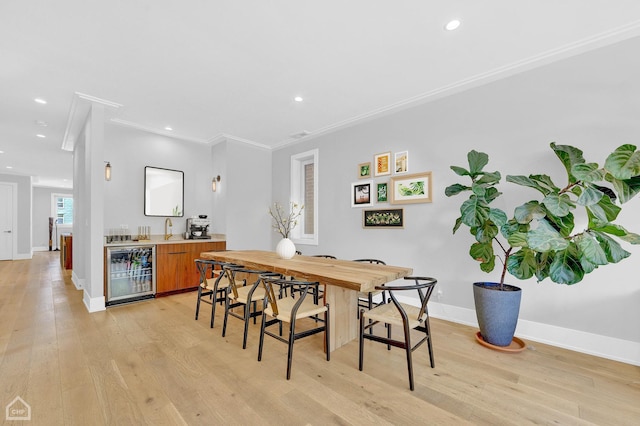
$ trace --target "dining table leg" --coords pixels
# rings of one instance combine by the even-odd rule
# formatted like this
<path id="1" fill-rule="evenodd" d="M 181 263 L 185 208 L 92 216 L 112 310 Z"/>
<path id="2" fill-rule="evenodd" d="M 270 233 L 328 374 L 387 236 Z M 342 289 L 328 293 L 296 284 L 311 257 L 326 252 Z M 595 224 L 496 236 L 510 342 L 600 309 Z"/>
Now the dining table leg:
<path id="1" fill-rule="evenodd" d="M 356 291 L 332 285 L 327 285 L 325 291 L 325 298 L 330 307 L 329 313 L 330 317 L 330 351 L 333 351 L 357 338 L 358 332 L 357 309 L 357 298 L 358 292 Z"/>

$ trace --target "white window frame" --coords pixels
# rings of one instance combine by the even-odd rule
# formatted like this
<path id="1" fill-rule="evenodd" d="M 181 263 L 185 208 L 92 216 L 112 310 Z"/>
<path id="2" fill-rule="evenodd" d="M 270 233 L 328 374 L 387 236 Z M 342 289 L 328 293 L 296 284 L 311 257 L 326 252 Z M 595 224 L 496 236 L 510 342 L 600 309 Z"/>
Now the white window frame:
<path id="1" fill-rule="evenodd" d="M 291 188 L 290 186 L 291 201 L 298 204 L 304 204 L 305 197 L 304 192 L 305 175 L 304 170 L 305 165 L 312 163 L 314 164 L 314 188 L 313 186 L 314 210 L 313 215 L 314 219 L 313 234 L 304 234 L 305 225 L 303 216 L 301 216 L 301 220 L 298 226 L 292 230 L 291 240 L 296 244 L 311 245 L 318 245 L 318 225 L 319 221 L 318 216 L 319 205 L 318 200 L 319 152 L 318 148 L 291 156 Z"/>

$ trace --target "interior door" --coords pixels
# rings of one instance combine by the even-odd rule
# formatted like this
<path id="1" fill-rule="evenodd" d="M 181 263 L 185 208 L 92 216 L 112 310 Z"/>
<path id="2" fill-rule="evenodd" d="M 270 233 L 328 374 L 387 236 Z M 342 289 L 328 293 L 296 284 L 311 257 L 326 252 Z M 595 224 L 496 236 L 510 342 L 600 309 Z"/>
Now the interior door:
<path id="1" fill-rule="evenodd" d="M 12 185 L 0 183 L 0 260 L 9 260 L 13 259 L 13 195 L 13 191 L 14 189 Z"/>

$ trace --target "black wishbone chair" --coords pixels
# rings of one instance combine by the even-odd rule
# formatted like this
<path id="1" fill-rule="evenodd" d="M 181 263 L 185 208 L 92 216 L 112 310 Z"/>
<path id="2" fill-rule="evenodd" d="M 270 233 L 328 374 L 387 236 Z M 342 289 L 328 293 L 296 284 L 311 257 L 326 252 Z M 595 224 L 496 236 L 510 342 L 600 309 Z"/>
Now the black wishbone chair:
<path id="1" fill-rule="evenodd" d="M 201 302 L 212 305 L 210 323 L 210 327 L 213 328 L 214 324 L 216 305 L 217 303 L 224 304 L 227 293 L 229 287 L 229 283 L 222 269 L 222 266 L 231 264 L 214 260 L 204 259 L 195 259 L 196 267 L 199 273 L 199 283 L 197 295 L 197 300 L 195 314 L 195 319 L 198 320 Z"/>
<path id="2" fill-rule="evenodd" d="M 412 352 L 426 341 L 428 346 L 431 368 L 435 367 L 427 304 L 438 280 L 428 277 L 405 277 L 405 280 L 415 280 L 415 285 L 379 285 L 375 288 L 389 292 L 390 303 L 380 305 L 368 311 L 362 309 L 360 313 L 359 348 L 359 371 L 363 370 L 364 339 L 370 340 L 386 344 L 388 349 L 392 346 L 405 349 L 406 353 L 410 390 L 414 391 Z M 412 290 L 417 291 L 421 303 L 420 307 L 398 302 L 394 292 L 407 292 Z M 365 333 L 366 330 L 379 322 L 387 325 L 387 337 Z M 403 328 L 403 341 L 392 339 L 391 334 L 392 325 L 397 325 Z M 426 333 L 416 344 L 412 346 L 410 333 L 412 329 Z M 372 320 L 372 322 L 365 325 L 365 320 Z"/>
<path id="3" fill-rule="evenodd" d="M 223 269 L 229 283 L 229 287 L 225 301 L 225 311 L 223 325 L 222 336 L 225 337 L 228 317 L 231 316 L 244 320 L 243 349 L 246 349 L 249 322 L 252 317 L 256 324 L 256 317 L 262 314 L 262 308 L 265 295 L 264 290 L 260 285 L 260 275 L 273 276 L 277 278 L 282 278 L 281 274 L 249 269 L 241 266 L 233 265 L 224 265 Z M 231 310 L 237 307 L 243 307 L 243 312 L 241 315 Z"/>
<path id="4" fill-rule="evenodd" d="M 324 331 L 325 335 L 324 345 L 326 352 L 326 360 L 330 361 L 329 340 L 329 304 L 320 305 L 315 303 L 309 296 L 314 288 L 317 292 L 318 282 L 311 282 L 281 279 L 275 279 L 271 276 L 262 276 L 261 280 L 265 295 L 258 354 L 258 361 L 261 361 L 264 342 L 264 335 L 266 334 L 280 341 L 288 344 L 288 355 L 286 379 L 290 380 L 294 341 Z M 298 321 L 307 317 L 312 320 L 320 314 L 324 314 L 324 319 L 319 321 L 323 324 L 319 326 L 314 322 L 309 321 L 303 330 L 298 331 L 299 326 Z M 283 337 L 283 323 L 289 323 L 288 338 Z M 274 325 L 278 325 L 278 333 L 272 332 L 267 329 Z M 289 296 L 282 297 L 286 288 L 292 289 Z"/>

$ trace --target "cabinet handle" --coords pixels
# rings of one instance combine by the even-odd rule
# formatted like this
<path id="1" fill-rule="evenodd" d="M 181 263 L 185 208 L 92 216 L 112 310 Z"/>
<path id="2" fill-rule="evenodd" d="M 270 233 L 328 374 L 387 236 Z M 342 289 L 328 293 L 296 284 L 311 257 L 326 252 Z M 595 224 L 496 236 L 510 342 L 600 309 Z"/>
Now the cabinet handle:
<path id="1" fill-rule="evenodd" d="M 182 252 L 171 252 L 167 254 L 184 254 L 188 252 L 184 251 Z"/>

